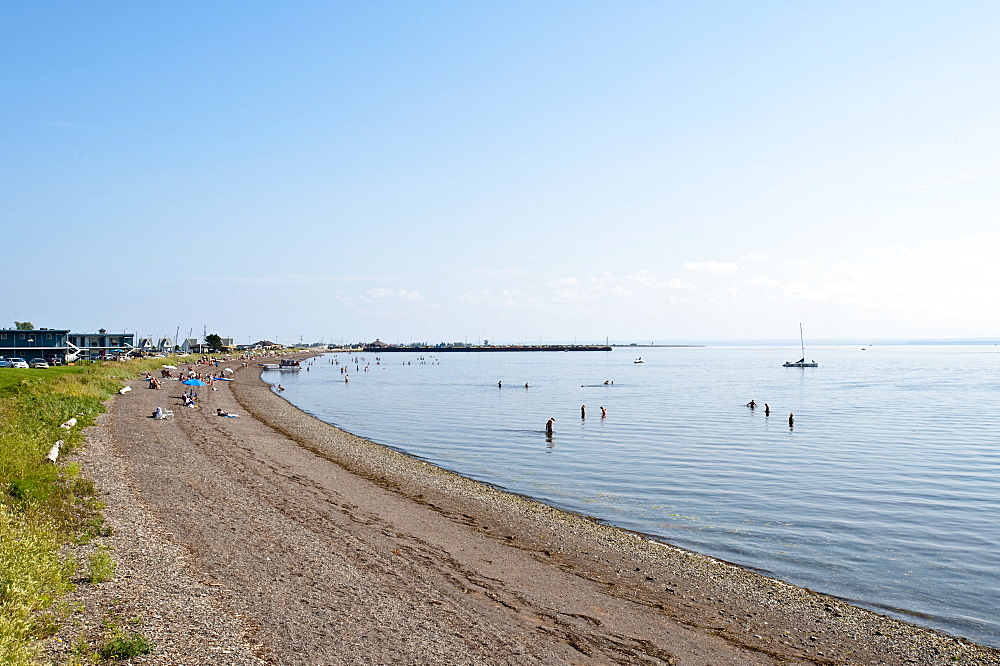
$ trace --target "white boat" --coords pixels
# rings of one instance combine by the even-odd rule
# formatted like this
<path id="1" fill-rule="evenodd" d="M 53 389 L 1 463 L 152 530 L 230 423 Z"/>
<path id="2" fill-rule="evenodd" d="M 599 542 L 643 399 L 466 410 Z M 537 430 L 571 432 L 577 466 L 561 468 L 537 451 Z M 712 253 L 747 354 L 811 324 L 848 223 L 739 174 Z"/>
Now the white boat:
<path id="1" fill-rule="evenodd" d="M 813 360 L 806 362 L 804 354 L 804 341 L 801 322 L 800 325 L 800 342 L 802 357 L 799 361 L 791 362 L 791 361 L 783 363 L 783 367 L 818 367 L 818 363 Z"/>

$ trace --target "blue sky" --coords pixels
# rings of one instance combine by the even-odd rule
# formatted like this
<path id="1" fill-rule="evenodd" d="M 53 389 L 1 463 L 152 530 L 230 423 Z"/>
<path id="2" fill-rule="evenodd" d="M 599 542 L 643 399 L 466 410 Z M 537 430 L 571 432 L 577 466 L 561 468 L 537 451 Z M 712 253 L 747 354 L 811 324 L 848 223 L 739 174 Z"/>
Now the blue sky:
<path id="1" fill-rule="evenodd" d="M 123 329 L 156 336 L 204 329 L 241 340 L 529 341 L 796 338 L 800 320 L 814 338 L 990 337 L 1000 335 L 998 88 L 1000 4 L 897 2 L 428 2 L 349 3 L 8 3 L 0 7 L 0 60 L 3 64 L 0 208 L 5 248 L 0 310 L 6 318 L 50 327 Z"/>

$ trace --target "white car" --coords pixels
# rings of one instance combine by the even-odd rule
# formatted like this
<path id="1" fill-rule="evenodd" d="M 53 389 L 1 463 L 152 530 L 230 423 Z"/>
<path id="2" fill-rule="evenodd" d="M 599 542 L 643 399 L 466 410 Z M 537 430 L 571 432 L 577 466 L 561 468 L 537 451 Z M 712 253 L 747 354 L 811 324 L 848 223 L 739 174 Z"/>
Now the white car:
<path id="1" fill-rule="evenodd" d="M 29 368 L 28 363 L 22 358 L 12 357 L 7 360 L 7 367 L 16 368 Z"/>
<path id="2" fill-rule="evenodd" d="M 29 366 L 32 368 L 41 368 L 46 369 L 50 367 L 48 363 L 44 359 L 40 358 L 35 358 L 30 361 Z"/>

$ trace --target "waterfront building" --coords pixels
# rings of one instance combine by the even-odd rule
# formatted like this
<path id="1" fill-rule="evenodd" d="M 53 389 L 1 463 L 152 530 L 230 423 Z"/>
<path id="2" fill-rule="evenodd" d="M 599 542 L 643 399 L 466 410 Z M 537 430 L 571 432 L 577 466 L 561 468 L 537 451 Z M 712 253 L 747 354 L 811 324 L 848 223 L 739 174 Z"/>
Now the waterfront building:
<path id="1" fill-rule="evenodd" d="M 99 329 L 98 333 L 70 333 L 68 337 L 69 344 L 81 349 L 92 358 L 101 358 L 114 357 L 135 350 L 135 333 L 110 333 L 105 329 Z"/>
<path id="2" fill-rule="evenodd" d="M 29 361 L 35 358 L 53 359 L 62 361 L 67 351 L 67 337 L 69 333 L 68 329 L 43 329 L 32 330 L 0 329 L 0 355 L 6 358 L 15 357 L 23 358 Z"/>

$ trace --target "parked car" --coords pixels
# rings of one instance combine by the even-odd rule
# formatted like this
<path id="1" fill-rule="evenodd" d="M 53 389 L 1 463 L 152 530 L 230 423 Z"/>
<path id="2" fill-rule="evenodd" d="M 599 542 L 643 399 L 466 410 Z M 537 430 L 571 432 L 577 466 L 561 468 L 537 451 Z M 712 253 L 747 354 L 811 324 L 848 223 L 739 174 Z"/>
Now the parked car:
<path id="1" fill-rule="evenodd" d="M 25 369 L 29 367 L 27 363 L 23 358 L 12 357 L 7 360 L 7 367 L 16 368 L 25 368 Z"/>
<path id="2" fill-rule="evenodd" d="M 49 364 L 45 360 L 41 358 L 35 358 L 30 361 L 29 366 L 32 368 L 38 368 L 45 369 L 49 368 Z"/>

